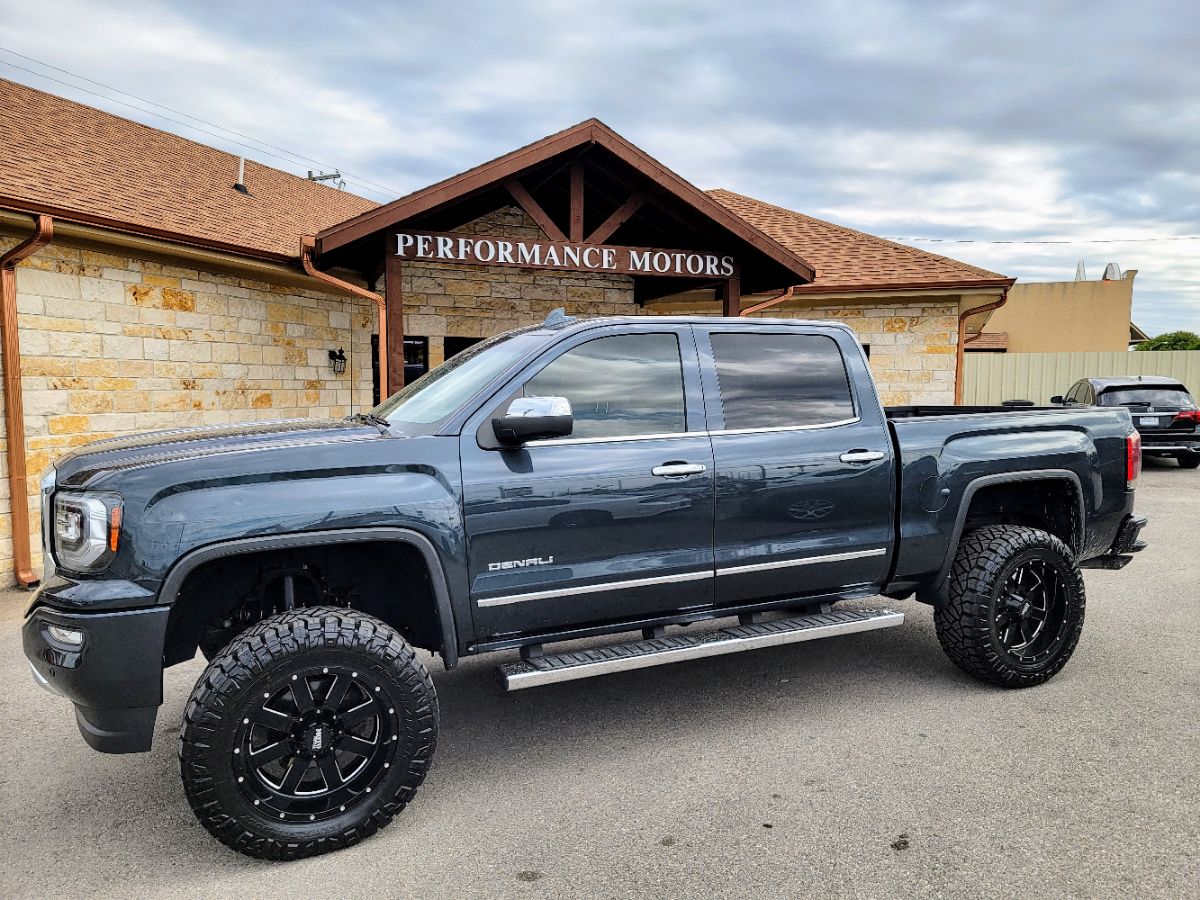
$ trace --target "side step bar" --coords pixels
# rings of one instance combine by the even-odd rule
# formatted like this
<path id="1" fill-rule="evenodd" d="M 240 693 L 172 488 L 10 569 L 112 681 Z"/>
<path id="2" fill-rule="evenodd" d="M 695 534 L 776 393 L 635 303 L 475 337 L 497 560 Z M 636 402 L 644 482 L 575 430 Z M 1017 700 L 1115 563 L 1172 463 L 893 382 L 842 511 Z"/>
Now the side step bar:
<path id="1" fill-rule="evenodd" d="M 553 683 L 713 656 L 902 625 L 904 614 L 886 609 L 865 611 L 831 611 L 766 622 L 739 625 L 700 634 L 675 635 L 628 642 L 600 648 L 530 658 L 497 667 L 497 673 L 505 690 L 510 691 Z"/>

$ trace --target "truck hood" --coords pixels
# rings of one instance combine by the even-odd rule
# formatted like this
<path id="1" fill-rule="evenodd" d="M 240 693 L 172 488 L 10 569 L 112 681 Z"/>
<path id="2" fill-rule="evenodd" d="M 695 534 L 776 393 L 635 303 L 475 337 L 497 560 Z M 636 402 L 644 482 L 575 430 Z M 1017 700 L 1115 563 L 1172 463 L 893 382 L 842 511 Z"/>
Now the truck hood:
<path id="1" fill-rule="evenodd" d="M 55 461 L 56 479 L 60 486 L 84 488 L 106 473 L 164 463 L 196 459 L 223 454 L 287 448 L 300 448 L 340 442 L 371 440 L 384 437 L 376 427 L 366 423 L 333 419 L 294 419 L 167 430 L 103 440 L 87 444 Z"/>

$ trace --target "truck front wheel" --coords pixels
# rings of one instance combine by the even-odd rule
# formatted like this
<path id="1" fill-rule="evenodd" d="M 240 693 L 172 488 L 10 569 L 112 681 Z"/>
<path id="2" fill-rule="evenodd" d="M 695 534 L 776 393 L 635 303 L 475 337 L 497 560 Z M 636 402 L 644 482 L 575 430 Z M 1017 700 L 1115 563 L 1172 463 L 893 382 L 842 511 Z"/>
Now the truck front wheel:
<path id="1" fill-rule="evenodd" d="M 301 608 L 265 619 L 238 636 L 213 659 L 193 691 L 186 708 L 181 735 L 181 773 L 188 801 L 203 825 L 222 842 L 245 855 L 269 859 L 290 859 L 316 855 L 356 843 L 385 825 L 407 804 L 424 778 L 435 750 L 439 709 L 430 675 L 411 647 L 383 622 L 351 609 Z"/>
<path id="2" fill-rule="evenodd" d="M 1053 534 L 1026 526 L 986 526 L 967 533 L 960 543 L 951 569 L 947 603 L 935 609 L 935 626 L 940 643 L 951 660 L 969 674 L 1005 687 L 1026 687 L 1044 683 L 1060 671 L 1072 655 L 1082 630 L 1085 610 L 1085 592 L 1082 576 L 1069 548 Z"/>

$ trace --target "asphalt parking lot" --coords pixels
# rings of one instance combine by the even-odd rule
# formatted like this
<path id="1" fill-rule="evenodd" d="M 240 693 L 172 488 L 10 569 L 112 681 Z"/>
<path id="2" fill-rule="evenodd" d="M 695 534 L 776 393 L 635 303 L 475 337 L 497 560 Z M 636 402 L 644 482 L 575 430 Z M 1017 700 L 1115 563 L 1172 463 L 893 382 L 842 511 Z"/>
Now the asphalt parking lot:
<path id="1" fill-rule="evenodd" d="M 212 840 L 191 815 L 178 780 L 176 746 L 181 711 L 201 663 L 170 669 L 154 747 L 149 755 L 102 756 L 84 746 L 67 704 L 34 686 L 19 646 L 24 592 L 0 593 L 0 896 L 437 897 L 819 896 L 828 897 L 1200 897 L 1200 654 L 1196 653 L 1200 574 L 1200 473 L 1149 460 L 1139 488 L 1139 510 L 1151 517 L 1148 548 L 1123 572 L 1088 571 L 1089 604 L 1083 640 L 1066 670 L 1046 686 L 1013 693 L 974 682 L 951 665 L 936 643 L 930 611 L 916 602 L 888 603 L 909 616 L 904 627 L 505 694 L 491 675 L 496 659 L 473 659 L 452 672 L 433 670 L 443 713 L 438 758 L 414 804 L 384 832 L 351 850 L 307 861 L 274 865 L 243 858 Z"/>

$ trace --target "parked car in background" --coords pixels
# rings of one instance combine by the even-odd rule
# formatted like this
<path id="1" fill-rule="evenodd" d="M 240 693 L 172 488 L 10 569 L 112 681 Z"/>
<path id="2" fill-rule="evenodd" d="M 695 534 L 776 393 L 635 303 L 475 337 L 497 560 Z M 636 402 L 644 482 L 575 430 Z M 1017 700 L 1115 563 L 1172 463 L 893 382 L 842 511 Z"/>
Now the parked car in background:
<path id="1" fill-rule="evenodd" d="M 1099 406 L 1128 408 L 1135 426 L 1141 435 L 1144 455 L 1176 458 L 1182 468 L 1194 469 L 1200 466 L 1200 408 L 1184 384 L 1167 376 L 1142 375 L 1136 376 L 1094 377 L 1078 380 L 1066 394 L 1051 397 L 1051 404 L 1069 407 Z"/>

